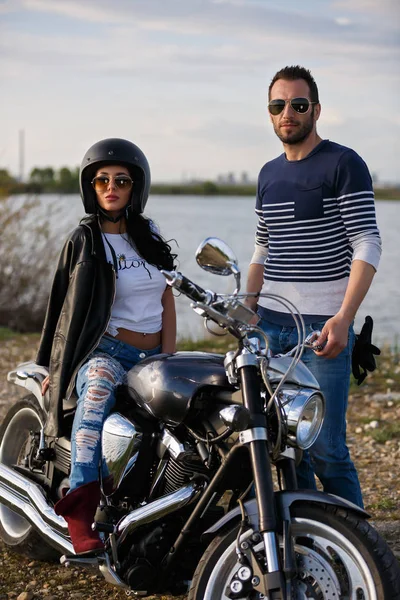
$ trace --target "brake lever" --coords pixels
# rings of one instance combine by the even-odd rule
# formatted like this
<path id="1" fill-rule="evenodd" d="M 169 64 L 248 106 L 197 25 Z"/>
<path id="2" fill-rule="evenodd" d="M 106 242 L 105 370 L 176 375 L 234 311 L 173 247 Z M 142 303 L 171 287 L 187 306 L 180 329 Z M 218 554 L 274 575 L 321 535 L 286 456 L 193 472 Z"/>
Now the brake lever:
<path id="1" fill-rule="evenodd" d="M 315 345 L 314 342 L 321 334 L 320 330 L 315 330 L 308 335 L 305 339 L 303 344 L 304 348 L 311 349 L 315 352 L 321 351 L 323 349 L 324 345 L 321 344 Z M 283 357 L 290 357 L 294 355 L 299 347 L 299 344 L 286 353 L 281 353 L 274 356 L 279 358 Z"/>
<path id="2" fill-rule="evenodd" d="M 305 348 L 309 348 L 316 352 L 321 351 L 324 347 L 326 343 L 322 344 L 319 344 L 315 345 L 314 341 L 319 338 L 321 334 L 321 330 L 316 330 L 312 332 L 305 338 L 304 345 L 305 343 Z"/>

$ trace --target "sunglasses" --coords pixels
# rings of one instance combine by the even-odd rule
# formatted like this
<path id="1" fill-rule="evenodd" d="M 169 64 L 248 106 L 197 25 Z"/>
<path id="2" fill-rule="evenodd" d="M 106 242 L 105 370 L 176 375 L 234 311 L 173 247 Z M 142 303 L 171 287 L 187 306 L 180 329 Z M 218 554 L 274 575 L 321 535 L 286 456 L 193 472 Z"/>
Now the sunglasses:
<path id="1" fill-rule="evenodd" d="M 312 104 L 318 104 L 318 102 L 312 102 L 305 98 L 292 98 L 294 99 L 286 100 L 281 99 L 271 100 L 268 104 L 268 109 L 271 115 L 275 116 L 280 114 L 284 109 L 287 103 L 289 103 L 293 110 L 299 114 L 306 114 Z"/>
<path id="2" fill-rule="evenodd" d="M 93 179 L 91 183 L 96 192 L 102 192 L 106 191 L 108 187 L 111 180 L 113 179 L 116 187 L 120 190 L 130 190 L 133 184 L 133 181 L 130 177 L 122 175 L 114 178 L 111 178 L 107 176 L 98 176 Z"/>

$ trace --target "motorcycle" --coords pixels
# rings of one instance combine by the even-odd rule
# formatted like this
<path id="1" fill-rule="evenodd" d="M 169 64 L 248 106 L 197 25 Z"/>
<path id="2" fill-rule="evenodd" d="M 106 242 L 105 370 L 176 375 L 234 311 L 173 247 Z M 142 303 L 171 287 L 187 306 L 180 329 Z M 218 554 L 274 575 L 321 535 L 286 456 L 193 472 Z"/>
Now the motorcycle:
<path id="1" fill-rule="evenodd" d="M 63 403 L 62 428 L 55 437 L 45 434 L 51 411 L 48 395 L 41 396 L 41 384 L 48 370 L 33 363 L 24 363 L 8 374 L 8 380 L 26 389 L 30 393 L 11 407 L 0 428 L 0 538 L 16 551 L 43 560 L 59 559 L 67 566 L 83 566 L 98 570 L 108 582 L 136 597 L 168 591 L 174 595 L 188 592 L 188 600 L 262 599 L 279 600 L 391 600 L 400 599 L 400 567 L 387 545 L 367 521 L 368 513 L 348 501 L 326 493 L 297 489 L 295 465 L 299 453 L 313 445 L 323 424 L 325 402 L 317 381 L 300 359 L 305 347 L 313 347 L 313 338 L 306 338 L 304 324 L 295 307 L 283 297 L 273 296 L 291 312 L 303 341 L 287 355 L 271 356 L 265 334 L 254 324 L 256 314 L 248 308 L 240 291 L 240 272 L 235 255 L 227 244 L 216 238 L 206 238 L 195 255 L 200 267 L 223 276 L 233 274 L 236 280 L 235 293 L 223 295 L 204 290 L 178 272 L 164 272 L 168 284 L 190 298 L 194 310 L 204 318 L 207 329 L 212 322 L 235 338 L 236 349 L 226 353 L 182 352 L 154 356 L 141 361 L 128 372 L 126 384 L 119 389 L 117 405 L 105 421 L 102 436 L 102 463 L 99 467 L 102 497 L 93 526 L 104 538 L 106 551 L 93 557 L 75 555 L 65 520 L 52 509 L 68 484 L 71 456 L 70 434 L 75 407 L 73 397 Z"/>

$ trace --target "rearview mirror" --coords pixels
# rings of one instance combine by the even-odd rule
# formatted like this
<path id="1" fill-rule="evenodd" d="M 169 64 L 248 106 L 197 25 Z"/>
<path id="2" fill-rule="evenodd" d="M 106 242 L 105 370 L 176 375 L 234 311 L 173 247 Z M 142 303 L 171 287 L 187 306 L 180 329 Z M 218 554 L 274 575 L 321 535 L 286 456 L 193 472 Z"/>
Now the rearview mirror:
<path id="1" fill-rule="evenodd" d="M 233 274 L 235 276 L 237 288 L 234 293 L 238 293 L 240 286 L 240 271 L 237 259 L 232 249 L 222 240 L 218 238 L 210 237 L 204 240 L 199 246 L 196 252 L 196 260 L 201 268 L 212 273 L 225 276 Z"/>

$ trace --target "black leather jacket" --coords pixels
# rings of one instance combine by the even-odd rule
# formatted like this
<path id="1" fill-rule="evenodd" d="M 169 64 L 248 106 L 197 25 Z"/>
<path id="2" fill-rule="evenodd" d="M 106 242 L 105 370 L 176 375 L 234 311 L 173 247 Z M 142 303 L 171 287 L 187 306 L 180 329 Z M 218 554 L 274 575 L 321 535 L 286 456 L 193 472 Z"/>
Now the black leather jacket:
<path id="1" fill-rule="evenodd" d="M 115 275 L 113 266 L 107 262 L 100 229 L 97 220 L 93 215 L 83 219 L 80 224 L 69 236 L 61 252 L 50 295 L 39 348 L 36 360 L 37 364 L 49 367 L 50 381 L 49 391 L 50 395 L 50 412 L 45 431 L 47 435 L 56 436 L 62 431 L 62 403 L 65 398 L 69 398 L 74 390 L 76 375 L 80 367 L 98 344 L 108 325 L 115 293 Z"/>

